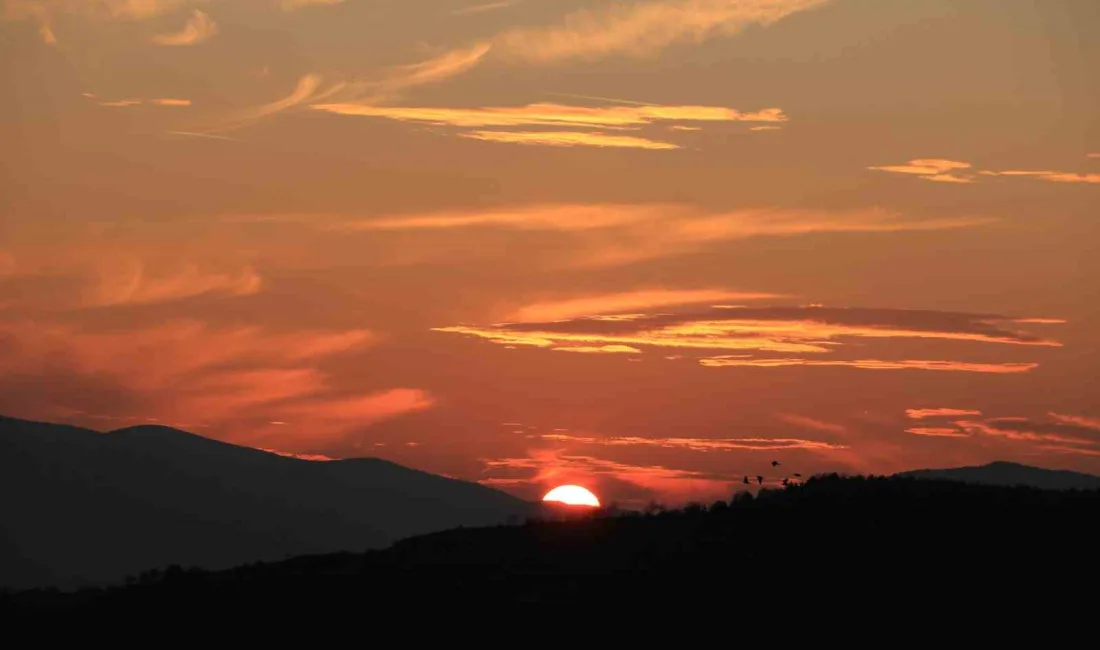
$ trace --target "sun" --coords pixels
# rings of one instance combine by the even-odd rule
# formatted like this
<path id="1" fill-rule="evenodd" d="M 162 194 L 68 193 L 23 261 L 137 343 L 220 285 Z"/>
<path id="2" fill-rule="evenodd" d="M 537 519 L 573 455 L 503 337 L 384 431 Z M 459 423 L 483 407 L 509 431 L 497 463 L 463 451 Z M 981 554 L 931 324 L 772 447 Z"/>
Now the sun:
<path id="1" fill-rule="evenodd" d="M 563 485 L 553 489 L 543 497 L 543 501 L 550 502 L 558 502 L 570 505 L 574 505 L 599 507 L 600 503 L 598 499 L 592 492 L 585 488 L 577 485 Z"/>

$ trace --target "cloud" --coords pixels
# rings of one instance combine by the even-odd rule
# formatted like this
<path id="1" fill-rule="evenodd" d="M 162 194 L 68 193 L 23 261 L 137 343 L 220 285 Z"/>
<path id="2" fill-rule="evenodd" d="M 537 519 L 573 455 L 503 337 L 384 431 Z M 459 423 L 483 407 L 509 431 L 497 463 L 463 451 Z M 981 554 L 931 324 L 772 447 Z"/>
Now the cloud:
<path id="1" fill-rule="evenodd" d="M 1100 431 L 1100 418 L 1075 415 L 1067 415 L 1051 412 L 1047 415 L 1057 423 L 1067 425 Z"/>
<path id="2" fill-rule="evenodd" d="M 117 258 L 100 264 L 97 282 L 84 290 L 83 305 L 89 307 L 163 303 L 205 295 L 245 296 L 257 294 L 262 288 L 262 278 L 253 268 L 247 267 L 231 272 L 221 272 L 206 270 L 194 264 L 187 264 L 174 272 L 158 274 L 151 273 L 146 263 L 136 259 Z"/>
<path id="3" fill-rule="evenodd" d="M 748 113 L 726 108 L 702 106 L 672 106 L 650 105 L 588 107 L 546 103 L 509 107 L 459 108 L 431 107 L 401 107 L 349 104 L 314 104 L 311 109 L 343 115 L 381 118 L 401 121 L 468 128 L 473 127 L 518 127 L 541 126 L 605 128 L 638 127 L 662 121 L 721 121 L 782 122 L 788 119 L 781 109 L 768 109 Z"/>
<path id="4" fill-rule="evenodd" d="M 402 230 L 471 227 L 559 232 L 571 235 L 570 255 L 555 255 L 554 264 L 572 268 L 605 268 L 695 252 L 712 244 L 765 236 L 792 236 L 818 233 L 893 232 L 958 229 L 984 225 L 996 221 L 986 217 L 950 217 L 922 220 L 910 220 L 881 209 L 839 211 L 769 208 L 719 212 L 708 212 L 693 206 L 669 204 L 545 204 L 464 211 L 377 217 L 368 219 L 317 219 L 319 227 L 340 230 Z"/>
<path id="5" fill-rule="evenodd" d="M 782 130 L 782 126 L 766 125 L 760 126 L 752 126 L 749 130 L 754 132 L 773 131 Z"/>
<path id="6" fill-rule="evenodd" d="M 654 150 L 680 149 L 679 145 L 632 136 L 609 135 L 596 132 L 568 132 L 564 131 L 530 132 L 511 132 L 476 131 L 459 133 L 459 137 L 501 143 L 566 147 L 585 146 L 612 148 L 628 148 Z"/>
<path id="7" fill-rule="evenodd" d="M 767 358 L 756 359 L 746 358 L 714 357 L 701 359 L 699 364 L 709 367 L 728 367 L 732 366 L 755 367 L 811 366 L 816 367 L 848 367 L 875 370 L 901 370 L 908 369 L 1006 374 L 1027 372 L 1039 366 L 1035 363 L 973 363 L 939 360 L 906 360 L 896 361 L 873 359 L 847 360 L 823 360 L 788 358 L 783 359 Z"/>
<path id="8" fill-rule="evenodd" d="M 431 408 L 436 401 L 427 391 L 407 387 L 358 391 L 345 385 L 334 387 L 324 364 L 373 345 L 376 337 L 366 330 L 303 330 L 279 332 L 256 326 L 212 326 L 199 321 L 171 321 L 156 327 L 100 330 L 38 321 L 0 322 L 0 409 L 46 419 L 83 412 L 81 419 L 123 419 L 138 411 L 146 419 L 168 422 L 191 422 L 189 426 L 209 428 L 214 436 L 242 444 L 297 453 L 323 453 L 325 446 L 343 444 L 347 436 L 378 422 Z M 294 422 L 298 425 L 272 427 L 271 422 Z"/>
<path id="9" fill-rule="evenodd" d="M 929 437 L 969 438 L 971 434 L 953 428 L 937 427 L 914 427 L 905 430 L 907 434 Z"/>
<path id="10" fill-rule="evenodd" d="M 1060 342 L 1004 327 L 1015 320 L 999 315 L 888 309 L 803 307 L 732 307 L 721 305 L 669 314 L 595 315 L 554 320 L 504 323 L 480 327 L 465 325 L 433 328 L 433 331 L 469 336 L 512 348 L 529 347 L 556 350 L 578 347 L 587 352 L 603 346 L 620 346 L 645 353 L 671 348 L 702 353 L 696 360 L 704 367 L 847 367 L 871 370 L 921 370 L 1010 374 L 1027 372 L 1039 366 L 1032 362 L 984 363 L 950 360 L 858 358 L 760 357 L 746 352 L 791 353 L 815 355 L 842 352 L 853 341 L 904 339 L 962 341 L 1022 346 L 1061 347 Z M 714 355 L 719 350 L 737 351 L 741 354 Z"/>
<path id="11" fill-rule="evenodd" d="M 171 98 L 155 98 L 151 100 L 152 104 L 161 106 L 178 107 L 192 106 L 192 101 L 187 99 Z"/>
<path id="12" fill-rule="evenodd" d="M 555 351 L 596 354 L 612 354 L 635 353 L 642 353 L 639 349 L 623 345 L 605 345 L 603 346 L 580 346 L 553 348 L 551 349 Z"/>
<path id="13" fill-rule="evenodd" d="M 1027 333 L 1004 328 L 1000 324 L 1012 320 L 1000 315 L 889 309 L 804 307 L 738 307 L 716 306 L 677 314 L 633 315 L 628 318 L 591 317 L 542 322 L 505 323 L 486 327 L 457 326 L 438 328 L 434 331 L 464 334 L 503 344 L 550 348 L 573 344 L 609 344 L 702 350 L 748 350 L 776 352 L 828 353 L 844 346 L 847 339 L 935 339 L 1032 346 L 1061 347 L 1059 342 Z M 848 360 L 819 362 L 825 365 L 854 365 L 867 368 L 912 367 L 930 369 L 968 369 L 992 372 L 1020 372 L 1032 368 L 1034 364 L 965 364 L 956 362 Z M 815 361 L 804 359 L 756 359 L 747 357 L 707 356 L 701 363 L 711 366 L 750 365 L 820 365 Z"/>
<path id="14" fill-rule="evenodd" d="M 1045 170 L 1039 171 L 1035 170 L 977 171 L 976 175 L 960 176 L 950 172 L 973 168 L 970 163 L 941 159 L 916 159 L 902 165 L 868 167 L 868 169 L 895 173 L 915 175 L 920 178 L 934 182 L 967 184 L 976 183 L 979 177 L 1031 177 L 1058 183 L 1100 183 L 1100 174 L 1085 174 Z"/>
<path id="15" fill-rule="evenodd" d="M 279 0 L 282 10 L 289 12 L 294 11 L 305 7 L 318 6 L 329 6 L 342 3 L 345 0 Z"/>
<path id="16" fill-rule="evenodd" d="M 512 28 L 492 39 L 496 54 L 505 61 L 541 65 L 550 65 L 575 61 L 590 61 L 615 55 L 637 57 L 652 56 L 663 49 L 679 43 L 699 43 L 716 36 L 735 35 L 751 25 L 768 26 L 792 14 L 827 4 L 828 0 L 660 0 L 651 2 L 612 3 L 598 9 L 582 9 L 566 15 L 559 24 L 551 26 Z"/>
<path id="17" fill-rule="evenodd" d="M 526 322 L 549 321 L 608 314 L 619 314 L 635 310 L 677 305 L 685 305 L 729 301 L 774 299 L 786 297 L 778 294 L 734 291 L 718 289 L 675 290 L 669 289 L 644 289 L 635 291 L 605 294 L 592 294 L 574 298 L 538 302 L 525 305 L 510 312 L 504 319 L 511 321 Z"/>
<path id="18" fill-rule="evenodd" d="M 143 103 L 143 100 L 137 99 L 128 99 L 125 100 L 101 101 L 98 105 L 106 107 L 127 107 L 139 105 Z"/>
<path id="19" fill-rule="evenodd" d="M 714 498 L 718 497 L 727 498 L 735 479 L 727 475 L 671 468 L 660 465 L 635 465 L 592 456 L 565 454 L 557 450 L 532 449 L 526 457 L 482 458 L 485 476 L 479 482 L 489 485 L 513 487 L 527 486 L 542 492 L 561 484 L 586 484 L 599 495 L 604 489 L 622 496 L 624 503 L 644 504 L 653 498 L 687 500 L 701 497 Z"/>
<path id="20" fill-rule="evenodd" d="M 520 4 L 523 0 L 502 0 L 504 1 L 493 2 L 466 6 L 455 9 L 450 12 L 451 15 L 462 16 L 479 14 L 506 9 Z"/>
<path id="21" fill-rule="evenodd" d="M 409 88 L 441 82 L 470 70 L 477 66 L 493 47 L 489 43 L 479 42 L 464 48 L 447 51 L 437 56 L 418 63 L 394 67 L 382 80 L 362 84 L 360 89 L 373 93 L 373 101 L 377 101 Z"/>
<path id="22" fill-rule="evenodd" d="M 847 433 L 847 428 L 842 425 L 826 422 L 812 418 L 793 414 L 781 414 L 777 417 L 783 421 L 803 428 L 841 435 Z"/>
<path id="23" fill-rule="evenodd" d="M 165 46 L 186 46 L 198 44 L 211 38 L 217 33 L 218 28 L 215 22 L 205 13 L 196 9 L 192 13 L 186 24 L 177 32 L 154 36 L 151 40 L 154 44 Z"/>
<path id="24" fill-rule="evenodd" d="M 680 449 L 703 452 L 744 450 L 748 451 L 805 450 L 826 451 L 848 449 L 847 446 L 818 441 L 795 438 L 713 438 L 647 437 L 610 437 L 602 438 L 553 433 L 540 435 L 543 440 L 587 445 L 617 447 L 655 447 L 669 449 Z"/>
<path id="25" fill-rule="evenodd" d="M 952 422 L 953 426 L 907 428 L 906 432 L 915 435 L 961 438 L 982 438 L 1002 441 L 1008 444 L 1017 444 L 1033 445 L 1035 449 L 1060 453 L 1090 456 L 1100 455 L 1100 421 L 1090 418 L 1049 413 L 1045 418 L 1022 417 L 1018 416 L 978 419 L 962 419 Z M 936 409 L 946 417 L 951 409 Z"/>
<path id="26" fill-rule="evenodd" d="M 981 411 L 950 408 L 929 408 L 925 409 L 906 409 L 906 415 L 909 419 L 946 418 L 964 416 L 978 416 L 982 415 Z"/>

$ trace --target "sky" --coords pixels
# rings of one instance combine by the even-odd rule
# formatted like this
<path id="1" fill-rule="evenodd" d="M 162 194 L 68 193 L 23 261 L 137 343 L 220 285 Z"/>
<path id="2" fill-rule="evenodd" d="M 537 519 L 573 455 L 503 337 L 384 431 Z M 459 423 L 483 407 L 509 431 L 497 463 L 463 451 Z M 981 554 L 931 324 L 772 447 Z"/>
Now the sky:
<path id="1" fill-rule="evenodd" d="M 559 484 L 580 483 L 610 503 L 728 499 L 748 475 L 770 487 L 795 474 L 886 472 L 1006 461 L 1100 473 L 1100 81 L 1100 3 L 1085 0 L 0 0 L 0 414 L 108 429 L 160 423 L 225 441 L 315 459 L 373 456 L 535 498 Z"/>

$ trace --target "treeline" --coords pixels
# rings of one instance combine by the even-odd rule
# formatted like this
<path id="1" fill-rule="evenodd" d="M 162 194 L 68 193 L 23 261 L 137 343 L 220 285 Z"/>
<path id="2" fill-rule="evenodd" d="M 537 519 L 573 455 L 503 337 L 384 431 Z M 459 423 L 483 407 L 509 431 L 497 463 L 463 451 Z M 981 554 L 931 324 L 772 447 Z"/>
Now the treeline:
<path id="1" fill-rule="evenodd" d="M 305 557 L 214 572 L 173 567 L 133 578 L 127 585 L 68 593 L 41 591 L 5 595 L 5 606 L 141 610 L 195 605 L 275 611 L 374 612 L 430 607 L 444 608 L 552 604 L 601 608 L 670 606 L 707 601 L 716 591 L 734 602 L 764 598 L 785 598 L 809 590 L 820 595 L 904 591 L 908 596 L 949 600 L 963 593 L 1033 593 L 1056 580 L 1091 580 L 1098 576 L 1094 523 L 1100 511 L 1100 491 L 1049 491 L 898 478 L 825 475 L 782 489 L 738 493 L 729 500 L 674 509 L 654 506 L 632 514 L 608 508 L 565 520 L 532 520 L 520 525 L 456 530 L 402 540 L 386 550 Z"/>

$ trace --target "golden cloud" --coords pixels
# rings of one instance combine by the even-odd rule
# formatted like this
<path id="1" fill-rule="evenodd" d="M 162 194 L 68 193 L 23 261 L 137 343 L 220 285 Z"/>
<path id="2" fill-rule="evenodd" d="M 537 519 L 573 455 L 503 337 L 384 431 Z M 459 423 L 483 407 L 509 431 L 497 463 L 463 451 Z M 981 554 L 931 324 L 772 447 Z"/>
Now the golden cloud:
<path id="1" fill-rule="evenodd" d="M 561 434 L 542 434 L 541 438 L 548 441 L 600 446 L 621 447 L 639 446 L 672 449 L 682 449 L 699 452 L 744 450 L 748 451 L 805 450 L 827 451 L 848 449 L 847 446 L 818 441 L 795 438 L 713 438 L 649 437 L 612 437 L 602 438 Z"/>
<path id="2" fill-rule="evenodd" d="M 905 432 L 914 435 L 929 437 L 968 438 L 971 434 L 953 428 L 939 427 L 914 427 L 905 430 Z"/>
<path id="3" fill-rule="evenodd" d="M 978 416 L 982 415 L 982 411 L 950 408 L 931 408 L 927 409 L 906 409 L 906 416 L 910 419 L 945 418 L 964 416 Z"/>
<path id="4" fill-rule="evenodd" d="M 150 273 L 147 264 L 137 259 L 118 258 L 101 263 L 97 282 L 84 290 L 83 306 L 92 307 L 161 303 L 210 294 L 234 296 L 245 296 L 257 294 L 262 289 L 262 278 L 252 267 L 245 267 L 235 272 L 219 272 L 206 270 L 194 264 L 187 264 L 175 272 L 157 275 Z"/>
<path id="5" fill-rule="evenodd" d="M 875 370 L 899 370 L 908 369 L 1006 374 L 1027 372 L 1039 366 L 1035 363 L 972 363 L 944 360 L 906 360 L 896 361 L 873 359 L 847 360 L 824 360 L 789 358 L 784 359 L 766 358 L 755 359 L 747 358 L 714 357 L 701 359 L 699 364 L 709 367 L 728 367 L 732 366 L 755 367 L 811 366 L 816 367 L 848 367 Z"/>
<path id="6" fill-rule="evenodd" d="M 702 106 L 672 106 L 648 105 L 589 107 L 545 103 L 511 107 L 461 108 L 429 107 L 394 107 L 349 103 L 313 104 L 311 109 L 342 115 L 383 118 L 392 120 L 469 128 L 474 127 L 514 127 L 547 126 L 605 128 L 645 126 L 660 121 L 721 121 L 782 122 L 788 119 L 781 109 L 769 109 L 748 113 L 726 108 Z"/>
<path id="7" fill-rule="evenodd" d="M 186 46 L 198 44 L 211 38 L 217 33 L 218 29 L 216 24 L 210 16 L 196 8 L 192 13 L 185 25 L 179 31 L 155 36 L 151 39 L 152 43 L 164 46 Z"/>
<path id="8" fill-rule="evenodd" d="M 476 131 L 459 133 L 459 137 L 501 143 L 567 147 L 582 146 L 660 150 L 679 149 L 679 145 L 632 136 L 611 135 L 594 132 L 549 131 L 545 132 L 509 132 Z"/>
<path id="9" fill-rule="evenodd" d="M 868 169 L 896 173 L 915 175 L 922 179 L 935 182 L 968 184 L 977 182 L 978 176 L 999 177 L 1031 177 L 1058 183 L 1100 183 L 1100 174 L 1085 174 L 1044 170 L 1011 170 L 999 171 L 981 170 L 970 176 L 959 176 L 950 172 L 965 169 L 969 169 L 973 166 L 969 163 L 940 159 L 917 159 L 903 165 L 869 167 Z"/>
<path id="10" fill-rule="evenodd" d="M 747 300 L 761 300 L 783 298 L 783 295 L 757 292 L 742 292 L 717 289 L 677 290 L 665 289 L 645 289 L 635 291 L 607 294 L 597 294 L 565 299 L 545 301 L 528 304 L 512 311 L 504 318 L 509 321 L 528 322 L 549 321 L 608 314 L 621 314 L 628 311 L 668 306 Z"/>
<path id="11" fill-rule="evenodd" d="M 523 63 L 545 65 L 581 60 L 591 60 L 617 55 L 639 57 L 652 55 L 669 46 L 683 42 L 701 42 L 715 36 L 733 35 L 752 25 L 770 25 L 792 14 L 827 4 L 829 0 L 660 0 L 648 2 L 613 3 L 599 9 L 582 9 L 566 15 L 557 26 L 513 28 L 500 34 L 492 41 L 497 52 L 502 59 Z"/>
<path id="12" fill-rule="evenodd" d="M 458 8 L 450 12 L 451 15 L 461 16 L 479 14 L 506 9 L 520 4 L 523 0 L 504 0 L 502 1 L 472 5 Z"/>

